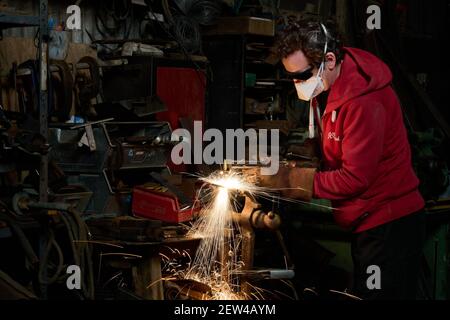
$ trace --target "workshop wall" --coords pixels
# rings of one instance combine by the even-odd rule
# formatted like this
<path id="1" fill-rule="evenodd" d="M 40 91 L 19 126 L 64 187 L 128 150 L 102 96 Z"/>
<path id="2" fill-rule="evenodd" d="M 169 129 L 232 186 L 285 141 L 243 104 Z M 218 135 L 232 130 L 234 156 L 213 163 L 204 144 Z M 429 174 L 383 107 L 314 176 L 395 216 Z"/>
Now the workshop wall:
<path id="1" fill-rule="evenodd" d="M 66 12 L 68 6 L 79 3 L 81 10 L 82 30 L 73 30 L 67 31 L 69 35 L 69 41 L 76 43 L 91 43 L 90 33 L 93 39 L 101 39 L 101 35 L 96 28 L 96 6 L 98 6 L 101 1 L 87 1 L 80 0 L 76 1 L 72 0 L 64 0 L 60 1 L 49 1 L 49 20 L 53 20 L 53 22 L 56 26 L 62 22 L 64 23 L 69 15 Z M 25 0 L 2 0 L 0 3 L 0 7 L 15 8 L 15 12 L 18 14 L 38 14 L 39 9 L 37 1 Z M 14 28 L 3 31 L 3 37 L 18 37 L 35 38 L 37 27 L 29 27 L 27 28 Z M 138 35 L 138 29 L 139 21 L 137 20 L 128 19 L 127 23 L 129 23 L 130 29 L 129 37 L 131 38 Z"/>
<path id="2" fill-rule="evenodd" d="M 0 104 L 7 110 L 16 111 L 18 110 L 17 95 L 10 81 L 8 81 L 8 77 L 11 71 L 11 66 L 15 63 L 18 65 L 30 59 L 35 59 L 37 53 L 37 49 L 34 45 L 34 39 L 22 37 L 9 37 L 3 39 L 0 48 L 0 81 L 1 99 Z M 96 57 L 96 51 L 87 44 L 79 43 L 69 43 L 67 54 L 65 61 L 69 64 L 76 63 L 81 57 L 88 56 Z"/>
<path id="3" fill-rule="evenodd" d="M 17 111 L 17 96 L 8 79 L 13 63 L 20 64 L 30 59 L 35 59 L 37 54 L 37 48 L 35 44 L 35 39 L 38 27 L 22 27 L 20 28 L 12 28 L 3 30 L 3 36 L 0 47 L 0 87 L 2 91 L 1 98 L 1 103 L 6 110 Z M 67 56 L 65 60 L 68 64 L 74 63 L 84 56 L 96 56 L 96 50 L 90 46 L 91 40 L 88 35 L 99 36 L 95 26 L 95 10 L 94 10 L 93 2 L 84 4 L 81 12 L 82 30 L 64 30 L 67 35 L 68 45 Z M 13 9 L 18 14 L 39 14 L 38 2 L 29 0 L 18 0 L 10 1 L 0 1 L 0 7 L 9 11 Z M 54 26 L 66 21 L 67 17 L 66 10 L 69 5 L 74 4 L 74 1 L 51 1 L 49 4 L 49 19 L 53 19 Z"/>

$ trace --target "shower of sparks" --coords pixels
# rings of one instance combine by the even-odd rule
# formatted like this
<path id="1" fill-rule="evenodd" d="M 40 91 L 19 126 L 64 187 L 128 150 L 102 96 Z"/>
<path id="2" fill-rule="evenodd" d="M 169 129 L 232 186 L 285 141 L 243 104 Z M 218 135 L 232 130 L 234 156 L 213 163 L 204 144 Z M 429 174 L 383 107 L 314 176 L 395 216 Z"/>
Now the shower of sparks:
<path id="1" fill-rule="evenodd" d="M 202 238 L 191 266 L 186 275 L 187 278 L 207 284 L 211 287 L 212 295 L 212 299 L 243 299 L 238 292 L 238 280 L 234 270 L 242 266 L 239 262 L 238 254 L 241 242 L 240 236 L 239 227 L 232 219 L 232 213 L 234 210 L 235 193 L 242 192 L 250 192 L 253 186 L 246 182 L 242 175 L 232 172 L 222 172 L 222 171 L 201 179 L 209 186 L 205 196 L 206 200 L 206 204 L 200 214 L 199 218 L 193 226 L 190 232 L 190 236 Z"/>
<path id="2" fill-rule="evenodd" d="M 299 203 L 307 203 L 307 202 L 290 199 L 279 198 L 273 194 L 276 190 L 260 187 L 255 184 L 257 177 L 256 173 L 244 175 L 241 170 L 217 171 L 206 177 L 198 177 L 201 181 L 205 182 L 205 187 L 199 191 L 199 197 L 203 205 L 198 218 L 193 225 L 188 235 L 194 238 L 202 238 L 193 260 L 190 261 L 187 270 L 178 269 L 178 265 L 172 270 L 174 275 L 181 278 L 193 280 L 208 285 L 211 289 L 211 299 L 227 300 L 264 298 L 262 294 L 254 287 L 256 294 L 248 295 L 240 291 L 240 286 L 238 273 L 245 267 L 239 259 L 242 239 L 239 225 L 232 220 L 233 211 L 237 211 L 237 195 L 242 194 L 264 198 L 278 201 L 280 199 L 287 201 Z M 170 267 L 175 267 L 168 262 Z"/>

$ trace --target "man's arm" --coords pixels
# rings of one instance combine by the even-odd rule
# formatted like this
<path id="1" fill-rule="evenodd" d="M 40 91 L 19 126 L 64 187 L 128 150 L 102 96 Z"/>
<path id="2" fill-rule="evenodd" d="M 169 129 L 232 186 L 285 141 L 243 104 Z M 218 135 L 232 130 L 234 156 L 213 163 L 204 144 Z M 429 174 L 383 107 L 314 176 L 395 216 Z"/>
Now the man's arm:
<path id="1" fill-rule="evenodd" d="M 366 191 L 376 177 L 376 169 L 382 155 L 384 138 L 386 125 L 386 112 L 382 105 L 378 103 L 369 102 L 367 105 L 351 105 L 344 121 L 344 131 L 342 143 L 342 168 L 335 170 L 316 173 L 314 178 L 313 195 L 316 198 L 322 198 L 332 200 L 347 199 L 353 197 Z"/>

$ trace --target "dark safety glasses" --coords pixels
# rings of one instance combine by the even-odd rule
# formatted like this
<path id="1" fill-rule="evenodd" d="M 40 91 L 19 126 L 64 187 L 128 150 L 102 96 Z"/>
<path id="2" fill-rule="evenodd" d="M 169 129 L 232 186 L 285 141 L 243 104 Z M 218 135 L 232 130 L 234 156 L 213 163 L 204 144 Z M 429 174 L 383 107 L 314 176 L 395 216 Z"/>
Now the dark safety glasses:
<path id="1" fill-rule="evenodd" d="M 311 65 L 309 68 L 303 71 L 295 72 L 289 72 L 285 71 L 285 74 L 288 79 L 305 81 L 312 77 L 313 75 L 313 68 Z"/>

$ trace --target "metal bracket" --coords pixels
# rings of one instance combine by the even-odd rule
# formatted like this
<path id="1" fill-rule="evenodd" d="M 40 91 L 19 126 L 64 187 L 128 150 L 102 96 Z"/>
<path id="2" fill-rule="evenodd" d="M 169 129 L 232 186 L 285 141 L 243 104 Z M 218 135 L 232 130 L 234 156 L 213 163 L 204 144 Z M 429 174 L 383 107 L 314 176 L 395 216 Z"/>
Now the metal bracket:
<path id="1" fill-rule="evenodd" d="M 78 125 L 70 127 L 70 129 L 75 129 L 84 128 L 85 132 L 82 137 L 78 143 L 79 148 L 80 147 L 84 145 L 89 147 L 90 151 L 92 151 L 92 152 L 96 150 L 96 143 L 95 138 L 93 132 L 92 126 L 98 124 L 102 124 L 106 122 L 114 120 L 114 118 L 109 118 L 107 119 L 101 120 Z"/>

